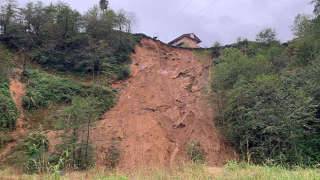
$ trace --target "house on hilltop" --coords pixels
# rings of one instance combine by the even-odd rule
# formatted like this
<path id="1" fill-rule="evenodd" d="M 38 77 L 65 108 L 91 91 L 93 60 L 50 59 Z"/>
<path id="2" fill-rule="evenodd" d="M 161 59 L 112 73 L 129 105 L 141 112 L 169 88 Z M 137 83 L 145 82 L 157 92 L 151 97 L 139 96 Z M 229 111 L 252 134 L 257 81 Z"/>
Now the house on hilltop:
<path id="1" fill-rule="evenodd" d="M 182 35 L 170 42 L 168 44 L 175 46 L 185 46 L 194 48 L 198 48 L 199 47 L 198 44 L 202 42 L 194 33 L 190 33 L 188 34 L 184 34 Z"/>

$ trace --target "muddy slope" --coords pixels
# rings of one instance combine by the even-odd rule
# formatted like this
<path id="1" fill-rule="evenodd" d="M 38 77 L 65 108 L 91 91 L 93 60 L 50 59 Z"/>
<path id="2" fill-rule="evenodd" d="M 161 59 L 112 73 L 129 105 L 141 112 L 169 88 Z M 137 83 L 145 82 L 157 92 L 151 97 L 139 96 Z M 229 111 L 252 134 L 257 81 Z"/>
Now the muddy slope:
<path id="1" fill-rule="evenodd" d="M 237 156 L 234 151 L 220 134 L 214 126 L 212 122 L 214 116 L 209 109 L 204 110 L 203 103 L 200 99 L 200 90 L 204 83 L 208 67 L 204 68 L 204 63 L 197 60 L 192 51 L 193 50 L 177 49 L 163 45 L 160 43 L 151 39 L 143 38 L 136 48 L 136 54 L 132 55 L 131 73 L 130 78 L 125 82 L 126 86 L 120 95 L 119 100 L 116 106 L 102 116 L 102 120 L 98 122 L 95 128 L 94 138 L 97 146 L 96 154 L 98 165 L 103 165 L 102 159 L 104 152 L 111 148 L 112 139 L 114 139 L 120 144 L 121 152 L 119 167 L 125 169 L 131 169 L 141 165 L 157 165 L 161 167 L 166 167 L 175 165 L 181 159 L 188 159 L 189 157 L 184 148 L 185 143 L 190 139 L 194 139 L 200 142 L 202 147 L 206 153 L 206 160 L 209 165 L 220 166 L 224 165 L 228 159 L 236 158 Z"/>

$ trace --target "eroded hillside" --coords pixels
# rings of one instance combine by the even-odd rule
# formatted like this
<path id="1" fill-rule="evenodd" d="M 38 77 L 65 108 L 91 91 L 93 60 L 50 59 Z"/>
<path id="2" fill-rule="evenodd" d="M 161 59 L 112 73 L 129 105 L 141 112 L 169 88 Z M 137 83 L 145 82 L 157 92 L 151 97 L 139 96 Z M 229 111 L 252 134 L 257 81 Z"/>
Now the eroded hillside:
<path id="1" fill-rule="evenodd" d="M 99 165 L 103 164 L 102 158 L 104 153 L 112 148 L 112 144 L 119 144 L 121 152 L 119 167 L 125 169 L 131 169 L 141 165 L 155 164 L 164 167 L 172 166 L 182 159 L 188 159 L 188 155 L 184 148 L 185 143 L 191 139 L 199 141 L 206 154 L 206 160 L 209 165 L 218 166 L 224 165 L 228 159 L 236 158 L 237 156 L 233 149 L 229 146 L 227 142 L 214 126 L 213 121 L 214 115 L 211 110 L 204 108 L 204 103 L 200 98 L 200 90 L 205 82 L 206 74 L 209 71 L 204 62 L 200 62 L 195 56 L 192 50 L 184 49 L 178 49 L 166 46 L 157 41 L 147 38 L 143 38 L 136 48 L 135 52 L 132 56 L 131 73 L 130 78 L 121 86 L 126 86 L 123 90 L 116 106 L 102 116 L 95 128 L 94 137 L 96 144 L 96 155 Z"/>

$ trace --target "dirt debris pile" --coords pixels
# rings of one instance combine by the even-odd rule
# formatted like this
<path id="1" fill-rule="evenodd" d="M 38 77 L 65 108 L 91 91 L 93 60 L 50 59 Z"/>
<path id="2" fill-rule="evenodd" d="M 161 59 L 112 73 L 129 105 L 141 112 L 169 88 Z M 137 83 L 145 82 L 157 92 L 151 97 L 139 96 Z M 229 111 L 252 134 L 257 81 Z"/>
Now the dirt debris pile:
<path id="1" fill-rule="evenodd" d="M 203 101 L 199 98 L 201 89 L 204 84 L 210 61 L 205 65 L 195 58 L 192 50 L 172 48 L 151 39 L 143 38 L 136 48 L 136 53 L 132 55 L 131 73 L 129 79 L 121 86 L 126 86 L 121 93 L 117 105 L 101 117 L 95 128 L 94 137 L 97 149 L 96 154 L 98 165 L 103 165 L 103 154 L 111 148 L 113 143 L 119 143 L 121 153 L 119 167 L 125 169 L 131 169 L 141 165 L 157 165 L 161 167 L 166 167 L 176 165 L 180 159 L 188 159 L 188 155 L 184 148 L 185 143 L 191 139 L 199 141 L 206 154 L 206 161 L 209 165 L 218 166 L 224 165 L 228 159 L 238 158 L 233 149 L 229 146 L 225 138 L 219 134 L 213 123 L 213 115 L 210 109 L 204 110 Z"/>

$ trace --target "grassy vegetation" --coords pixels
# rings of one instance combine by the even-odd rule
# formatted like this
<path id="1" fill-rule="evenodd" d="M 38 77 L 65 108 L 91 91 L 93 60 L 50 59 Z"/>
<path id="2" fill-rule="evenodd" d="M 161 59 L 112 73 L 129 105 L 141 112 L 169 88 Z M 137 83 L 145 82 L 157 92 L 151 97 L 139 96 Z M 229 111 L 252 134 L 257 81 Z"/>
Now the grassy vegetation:
<path id="1" fill-rule="evenodd" d="M 40 133 L 35 132 L 31 133 L 27 133 L 27 137 L 24 140 L 22 144 L 22 148 L 26 153 L 29 157 L 27 161 L 23 163 L 24 168 L 29 172 L 34 172 L 32 173 L 45 171 L 48 164 L 47 160 L 44 156 L 45 152 L 48 151 L 49 146 L 49 142 L 44 133 Z"/>
<path id="2" fill-rule="evenodd" d="M 282 166 L 272 165 L 274 166 L 266 166 L 252 165 L 254 164 L 249 165 L 245 163 L 241 163 L 237 164 L 236 162 L 230 161 L 228 164 L 223 167 L 224 169 L 224 175 L 229 178 L 221 178 L 224 179 L 259 179 L 264 180 L 271 179 L 284 180 L 282 179 L 299 180 L 297 179 L 302 180 L 307 179 L 305 180 L 319 179 L 320 177 L 320 173 L 318 169 L 314 168 L 305 169 L 298 166 L 294 167 L 290 170 Z"/>
<path id="3" fill-rule="evenodd" d="M 247 180 L 249 179 L 256 180 L 314 180 L 320 178 L 320 172 L 316 169 L 303 169 L 298 166 L 289 170 L 281 166 L 267 166 L 249 165 L 245 163 L 238 163 L 231 161 L 228 164 L 221 168 L 208 166 L 203 164 L 186 164 L 181 162 L 178 167 L 170 169 L 166 169 L 154 167 L 141 167 L 136 169 L 130 173 L 125 173 L 119 170 L 108 170 L 103 168 L 101 169 L 97 168 L 84 172 L 69 172 L 62 176 L 61 179 L 75 179 L 80 180 L 85 179 L 108 180 L 205 180 L 228 180 L 232 179 L 241 180 Z M 8 167 L 2 167 L 0 174 L 0 178 L 15 179 L 54 179 L 53 174 L 29 175 L 22 175 L 14 174 L 15 169 Z"/>
<path id="4" fill-rule="evenodd" d="M 193 50 L 193 52 L 196 58 L 200 60 L 203 66 L 204 66 L 211 57 L 211 56 L 213 53 L 213 51 L 209 49 L 205 49 L 207 50 Z"/>
<path id="5" fill-rule="evenodd" d="M 0 107 L 1 105 L 0 112 L 0 126 L 12 128 L 14 127 L 16 119 L 19 117 L 19 112 L 12 99 L 9 88 L 10 84 L 9 80 L 6 78 L 1 78 L 0 76 Z"/>
<path id="6" fill-rule="evenodd" d="M 74 96 L 88 97 L 90 94 L 94 94 L 95 98 L 96 96 L 102 104 L 101 111 L 100 113 L 103 113 L 111 108 L 114 104 L 116 97 L 117 92 L 114 88 L 108 87 L 86 83 L 77 83 L 71 79 L 58 77 L 44 73 L 41 73 L 37 70 L 29 70 L 27 73 L 27 81 L 26 83 L 27 87 L 27 91 L 22 101 L 22 105 L 26 110 L 37 109 L 53 103 L 57 103 L 61 102 L 70 103 Z"/>

